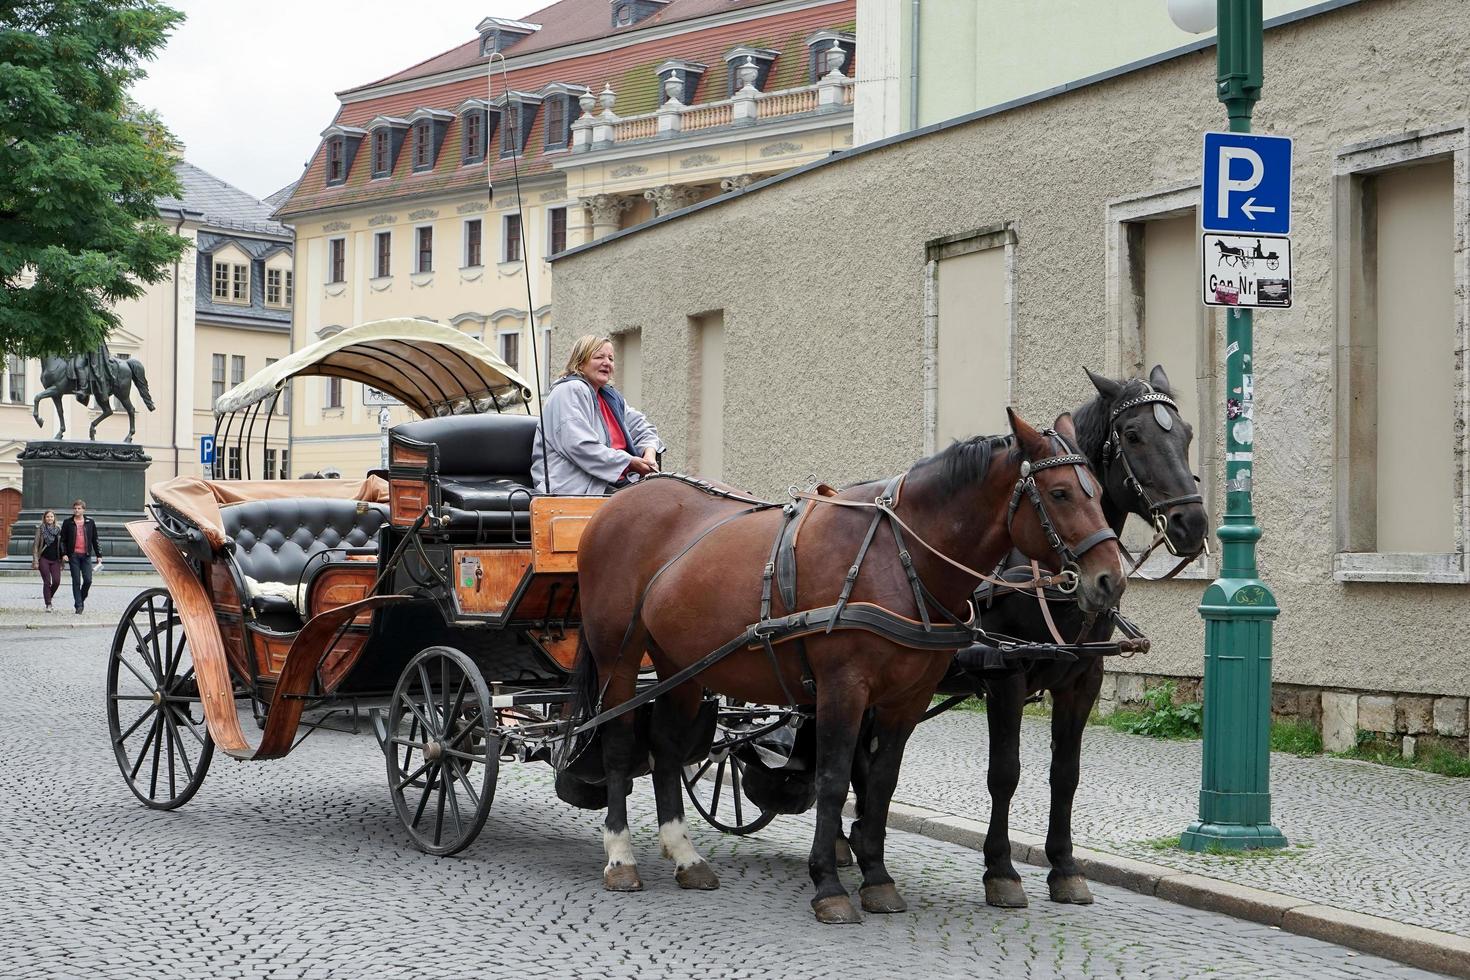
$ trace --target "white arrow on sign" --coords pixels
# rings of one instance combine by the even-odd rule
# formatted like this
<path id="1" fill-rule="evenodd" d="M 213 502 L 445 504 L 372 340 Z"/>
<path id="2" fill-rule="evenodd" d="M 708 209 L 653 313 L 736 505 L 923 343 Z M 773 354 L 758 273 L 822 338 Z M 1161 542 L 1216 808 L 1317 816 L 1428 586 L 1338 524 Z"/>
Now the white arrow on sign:
<path id="1" fill-rule="evenodd" d="M 1220 219 L 1228 219 L 1231 193 L 1245 193 L 1255 189 L 1261 182 L 1265 173 L 1264 161 L 1256 151 L 1244 146 L 1220 146 L 1219 151 L 1220 157 L 1219 164 L 1221 177 L 1218 182 L 1216 215 Z M 1245 160 L 1251 167 L 1251 173 L 1243 179 L 1233 179 L 1229 176 L 1231 160 Z M 1255 198 L 1249 198 L 1242 206 L 1242 210 L 1250 220 L 1256 220 L 1248 209 L 1253 203 Z M 1264 208 L 1253 208 L 1258 211 L 1269 210 Z"/>
<path id="2" fill-rule="evenodd" d="M 1241 210 L 1249 220 L 1255 221 L 1257 213 L 1274 213 L 1277 209 L 1273 206 L 1254 205 L 1255 198 L 1251 197 L 1241 204 Z"/>

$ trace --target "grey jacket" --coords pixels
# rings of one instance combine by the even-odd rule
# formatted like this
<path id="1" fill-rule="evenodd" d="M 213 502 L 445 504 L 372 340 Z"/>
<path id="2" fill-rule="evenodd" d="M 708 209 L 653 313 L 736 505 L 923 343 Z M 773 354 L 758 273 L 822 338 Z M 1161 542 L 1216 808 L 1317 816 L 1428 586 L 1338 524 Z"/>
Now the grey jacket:
<path id="1" fill-rule="evenodd" d="M 556 381 L 544 403 L 533 446 L 532 475 L 538 492 L 562 495 L 604 495 L 627 467 L 634 455 L 609 447 L 610 436 L 597 404 L 595 390 L 579 375 L 569 375 Z M 655 428 L 642 413 L 626 405 L 624 417 L 632 452 L 640 456 L 650 447 L 661 453 L 665 449 Z"/>

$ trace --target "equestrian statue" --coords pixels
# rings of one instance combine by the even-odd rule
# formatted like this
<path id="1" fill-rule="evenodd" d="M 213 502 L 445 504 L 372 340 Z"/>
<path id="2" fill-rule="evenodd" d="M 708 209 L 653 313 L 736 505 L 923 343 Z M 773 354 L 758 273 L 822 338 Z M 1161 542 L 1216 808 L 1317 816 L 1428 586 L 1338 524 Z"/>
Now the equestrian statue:
<path id="1" fill-rule="evenodd" d="M 147 409 L 154 412 L 155 408 L 148 386 L 143 364 L 136 358 L 113 357 L 103 342 L 97 349 L 70 357 L 48 356 L 44 358 L 41 379 L 43 389 L 33 398 L 33 416 L 39 427 L 45 425 L 38 410 L 42 399 L 51 398 L 56 408 L 58 427 L 54 439 L 64 439 L 65 421 L 61 398 L 70 393 L 85 407 L 94 398 L 101 413 L 91 424 L 88 438 L 95 441 L 97 428 L 102 421 L 114 414 L 113 399 L 128 414 L 129 430 L 123 442 L 131 443 L 136 430 L 135 411 L 131 399 L 132 388 L 135 383 Z"/>

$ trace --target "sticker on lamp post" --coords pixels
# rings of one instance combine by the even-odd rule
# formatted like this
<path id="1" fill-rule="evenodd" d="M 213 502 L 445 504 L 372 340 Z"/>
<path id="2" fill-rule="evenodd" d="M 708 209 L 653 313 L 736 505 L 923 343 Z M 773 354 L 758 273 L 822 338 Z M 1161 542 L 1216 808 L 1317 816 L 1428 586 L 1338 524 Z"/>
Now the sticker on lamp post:
<path id="1" fill-rule="evenodd" d="M 1202 237 L 1202 300 L 1205 305 L 1251 308 L 1286 309 L 1292 306 L 1290 238 L 1261 235 L 1226 235 L 1205 233 Z"/>

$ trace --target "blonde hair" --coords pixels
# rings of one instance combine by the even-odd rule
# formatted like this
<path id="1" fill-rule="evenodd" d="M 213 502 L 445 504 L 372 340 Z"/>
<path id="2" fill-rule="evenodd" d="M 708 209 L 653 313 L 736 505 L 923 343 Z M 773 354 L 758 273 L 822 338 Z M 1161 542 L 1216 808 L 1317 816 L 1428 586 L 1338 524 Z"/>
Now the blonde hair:
<path id="1" fill-rule="evenodd" d="M 604 344 L 612 345 L 611 337 L 594 335 L 584 335 L 575 342 L 570 351 L 563 377 L 580 373 L 593 356 Z"/>
<path id="2" fill-rule="evenodd" d="M 56 515 L 54 510 L 48 508 L 43 512 L 42 519 L 42 523 L 45 524 L 45 519 L 47 515 L 51 516 L 53 523 L 60 523 L 56 521 Z"/>

